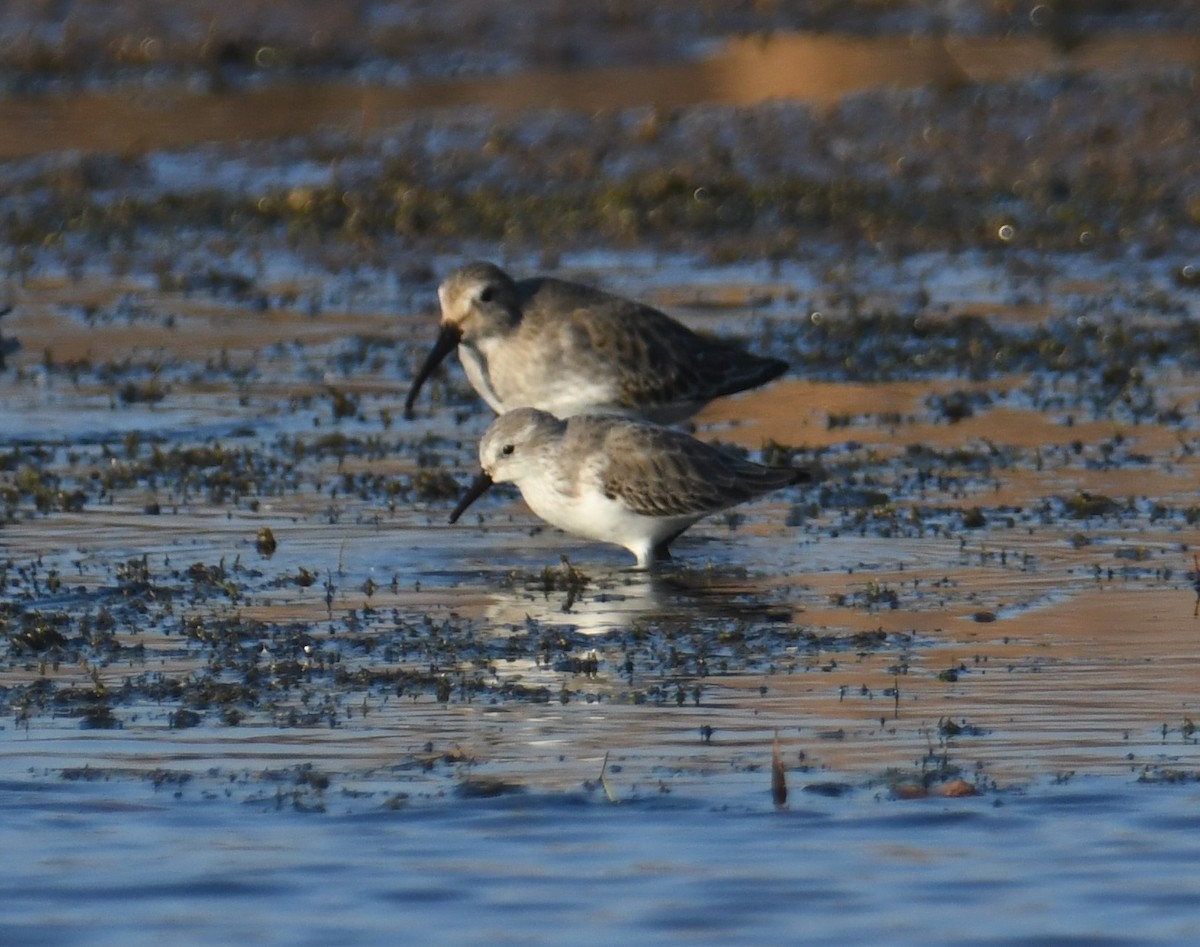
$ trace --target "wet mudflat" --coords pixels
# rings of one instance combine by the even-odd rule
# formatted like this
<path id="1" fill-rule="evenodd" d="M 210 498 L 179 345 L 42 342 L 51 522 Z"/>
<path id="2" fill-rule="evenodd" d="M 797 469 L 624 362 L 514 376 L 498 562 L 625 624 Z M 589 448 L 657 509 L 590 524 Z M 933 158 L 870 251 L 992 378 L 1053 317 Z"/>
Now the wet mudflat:
<path id="1" fill-rule="evenodd" d="M 697 423 L 705 436 L 822 465 L 826 479 L 699 525 L 678 544 L 675 566 L 657 576 L 630 573 L 625 551 L 577 541 L 535 522 L 517 498 L 498 493 L 453 529 L 445 524 L 488 418 L 453 369 L 410 423 L 401 418 L 404 370 L 431 334 L 427 308 L 374 300 L 336 317 L 206 303 L 155 286 L 30 276 L 6 325 L 23 343 L 5 380 L 5 617 L 4 840 L 24 864 L 4 898 L 14 938 L 55 943 L 129 938 L 129 927 L 97 925 L 115 900 L 136 902 L 136 926 L 149 941 L 185 929 L 216 938 L 321 939 L 328 912 L 353 916 L 356 938 L 383 942 L 398 911 L 440 943 L 520 929 L 537 942 L 570 916 L 604 930 L 664 941 L 780 934 L 799 915 L 821 941 L 877 935 L 960 943 L 985 910 L 1014 906 L 992 940 L 1034 943 L 1048 931 L 1186 939 L 1195 928 L 1188 874 L 1195 789 L 1195 464 L 1191 422 L 1171 412 L 1199 398 L 1185 350 L 1144 365 L 1144 378 L 1101 403 L 1091 380 L 1037 370 L 918 378 L 889 360 L 887 381 L 848 380 L 839 366 L 714 406 Z M 585 268 L 607 285 L 633 285 L 702 327 L 738 332 L 802 362 L 816 296 L 789 303 L 790 288 L 817 284 L 809 267 L 710 266 L 696 282 L 691 260 L 610 257 Z M 1196 316 L 1162 264 L 1079 273 L 1068 256 L 1055 277 L 1000 332 L 1092 336 L 1086 321 L 1054 310 L 1110 302 L 1125 285 L 1185 308 L 1124 314 L 1129 327 L 1185 328 Z M 895 285 L 906 295 L 926 272 L 972 271 L 972 279 L 930 293 L 926 356 L 961 344 L 954 321 L 1025 291 L 1001 264 L 951 257 L 864 268 L 859 288 L 882 305 Z M 788 810 L 776 811 L 769 788 L 773 741 L 787 770 Z M 57 368 L 84 339 L 91 364 L 74 381 Z M 247 917 L 214 920 L 206 906 L 232 899 L 256 907 Z M 1032 889 L 1055 885 L 1055 912 L 1028 908 Z M 909 913 L 932 897 L 942 918 L 935 932 Z M 437 923 L 445 907 L 483 909 L 482 917 Z M 118 383 L 93 377 L 119 358 Z M 719 910 L 702 891 L 724 889 Z"/>
<path id="2" fill-rule="evenodd" d="M 430 943 L 784 940 L 802 927 L 814 942 L 1189 942 L 1200 927 L 1195 891 L 1200 477 L 1195 416 L 1200 397 L 1195 76 L 1182 39 L 1183 58 L 1105 72 L 1072 46 L 1076 72 L 882 75 L 885 91 L 767 103 L 716 95 L 667 109 L 621 97 L 542 111 L 519 99 L 460 109 L 439 95 L 378 110 L 365 125 L 309 116 L 280 140 L 189 145 L 213 105 L 209 90 L 182 99 L 178 131 L 114 147 L 102 121 L 68 126 L 77 153 L 14 146 L 5 165 L 7 274 L 0 325 L 0 792 L 0 842 L 15 860 L 0 888 L 3 939 L 25 943 L 394 941 L 399 924 Z M 695 431 L 767 461 L 815 464 L 823 477 L 700 524 L 675 544 L 676 562 L 654 576 L 631 572 L 625 551 L 579 541 L 537 522 L 514 493 L 495 490 L 453 528 L 445 520 L 471 476 L 489 413 L 452 365 L 404 419 L 403 395 L 434 334 L 437 278 L 472 257 L 494 258 L 519 275 L 548 270 L 636 297 L 794 366 L 778 384 L 710 406 Z M 105 83 L 82 92 L 51 83 L 51 94 L 104 109 Z M 349 122 L 337 74 L 326 107 Z M 244 88 L 296 94 L 286 77 Z M 771 796 L 775 752 L 788 800 Z"/>

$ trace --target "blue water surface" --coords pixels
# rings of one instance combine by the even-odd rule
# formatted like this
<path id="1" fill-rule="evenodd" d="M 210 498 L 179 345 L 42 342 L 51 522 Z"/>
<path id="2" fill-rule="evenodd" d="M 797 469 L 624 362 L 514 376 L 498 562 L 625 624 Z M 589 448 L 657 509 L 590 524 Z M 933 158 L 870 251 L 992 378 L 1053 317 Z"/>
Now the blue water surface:
<path id="1" fill-rule="evenodd" d="M 796 793 L 787 811 L 775 811 L 762 793 L 732 794 L 719 802 L 673 795 L 608 803 L 601 794 L 516 794 L 490 798 L 445 797 L 394 810 L 371 805 L 321 813 L 226 799 L 177 798 L 169 791 L 126 782 L 8 782 L 0 787 L 0 844 L 7 864 L 0 878 L 0 943 L 29 945 L 250 944 L 786 944 L 1189 944 L 1200 936 L 1200 786 L 1148 785 L 1104 777 L 968 799 L 895 800 L 863 789 L 836 796 Z"/>

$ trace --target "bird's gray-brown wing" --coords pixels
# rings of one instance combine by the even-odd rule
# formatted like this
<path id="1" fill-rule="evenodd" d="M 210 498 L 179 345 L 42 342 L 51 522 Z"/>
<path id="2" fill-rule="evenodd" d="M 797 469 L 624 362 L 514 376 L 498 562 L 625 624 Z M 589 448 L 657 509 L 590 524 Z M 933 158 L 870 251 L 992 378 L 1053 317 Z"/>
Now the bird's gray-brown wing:
<path id="1" fill-rule="evenodd" d="M 569 350 L 573 361 L 590 363 L 595 373 L 611 375 L 622 405 L 631 408 L 647 405 L 703 401 L 761 385 L 785 372 L 788 366 L 784 361 L 751 354 L 729 343 L 699 335 L 654 308 L 588 287 L 553 279 L 524 280 L 520 285 L 526 304 L 526 318 L 539 324 L 557 320 L 563 350 Z"/>
<path id="2" fill-rule="evenodd" d="M 700 335 L 655 309 L 625 299 L 608 311 L 605 323 L 583 322 L 582 330 L 593 334 L 588 343 L 595 348 L 602 348 L 608 340 L 612 340 L 614 361 L 620 368 L 619 387 L 623 404 L 633 407 L 640 404 L 703 401 L 761 385 L 783 373 L 788 365 L 777 359 L 761 357 L 745 351 L 729 342 Z"/>
<path id="3" fill-rule="evenodd" d="M 739 458 L 671 429 L 633 423 L 609 422 L 604 439 L 604 454 L 609 460 L 600 474 L 603 488 L 610 497 L 622 500 L 633 512 L 653 516 L 700 516 L 733 506 L 759 495 L 803 479 L 804 472 L 788 468 L 770 468 Z M 586 423 L 593 419 L 578 419 Z"/>

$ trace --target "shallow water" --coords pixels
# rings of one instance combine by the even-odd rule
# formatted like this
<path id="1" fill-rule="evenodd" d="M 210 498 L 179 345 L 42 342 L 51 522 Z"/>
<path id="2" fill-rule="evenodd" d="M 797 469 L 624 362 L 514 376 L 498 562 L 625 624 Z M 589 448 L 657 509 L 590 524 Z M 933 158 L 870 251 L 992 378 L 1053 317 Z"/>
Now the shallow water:
<path id="1" fill-rule="evenodd" d="M 831 944 L 883 939 L 894 944 L 1184 944 L 1200 935 L 1194 865 L 1199 855 L 1195 787 L 1131 785 L 1119 779 L 1091 779 L 998 798 L 895 804 L 864 792 L 834 797 L 805 793 L 785 812 L 773 812 L 746 780 L 713 797 L 651 795 L 615 806 L 581 793 L 445 801 L 394 811 L 366 810 L 357 800 L 330 799 L 330 812 L 319 817 L 272 804 L 232 805 L 225 799 L 172 799 L 170 790 L 85 783 L 4 783 L 0 836 L 10 863 L 0 887 L 5 942 L 35 945 L 246 942 L 304 944 L 351 942 L 602 944 L 623 937 L 642 943 L 792 942 Z"/>
<path id="2" fill-rule="evenodd" d="M 575 118 L 550 110 L 495 137 L 481 114 L 517 114 L 533 105 L 573 110 L 658 105 L 606 127 L 625 134 L 627 161 L 684 165 L 742 120 L 813 138 L 795 161 L 735 154 L 743 167 L 884 178 L 920 206 L 922 181 L 984 173 L 1003 181 L 1005 154 L 1069 170 L 1108 153 L 1127 122 L 1149 167 L 1195 172 L 1178 76 L 1195 67 L 1195 40 L 1151 33 L 1081 37 L 1067 47 L 1041 38 L 740 38 L 701 60 L 646 68 L 541 71 L 400 87 L 388 82 L 258 81 L 213 93 L 146 80 L 134 96 L 101 83 L 85 91 L 0 102 L 2 173 L 12 190 L 8 276 L 0 300 L 0 943 L 1194 943 L 1198 936 L 1199 400 L 1194 227 L 1115 250 L 1108 221 L 1074 216 L 1071 187 L 1051 181 L 1045 217 L 990 217 L 971 231 L 980 247 L 899 254 L 829 238 L 768 262 L 719 263 L 701 247 L 464 245 L 456 237 L 325 229 L 301 213 L 320 191 L 447 166 L 528 175 L 521 147 L 581 133 Z M 697 419 L 696 435 L 813 465 L 825 474 L 698 526 L 675 543 L 676 562 L 653 576 L 632 573 L 626 551 L 564 536 L 531 516 L 513 491 L 494 490 L 451 528 L 446 522 L 489 419 L 456 365 L 430 382 L 412 422 L 400 408 L 415 367 L 433 342 L 436 278 L 467 256 L 492 256 L 520 275 L 548 269 L 657 304 L 697 327 L 789 360 L 791 375 L 760 391 L 715 403 Z M 1023 78 L 1177 76 L 1061 141 L 1029 116 L 1027 138 L 997 126 L 951 168 L 937 101 L 965 118 L 972 136 Z M 929 98 L 861 97 L 829 130 L 810 115 L 713 111 L 688 132 L 688 103 L 745 104 L 780 96 L 827 105 L 877 86 L 937 89 Z M 1060 217 L 1069 243 L 1104 235 L 1104 253 L 1039 249 L 1037 227 Z M 80 218 L 40 243 L 32 237 L 46 189 Z M 240 225 L 214 193 L 300 209 Z M 142 199 L 155 233 L 132 232 L 119 219 L 130 195 Z M 881 135 L 877 115 L 919 116 L 908 141 Z M 128 159 L 77 163 L 58 148 L 111 149 Z"/>
<path id="3" fill-rule="evenodd" d="M 795 99 L 828 105 L 856 92 L 880 88 L 958 87 L 964 83 L 1002 81 L 1095 72 L 1118 75 L 1193 66 L 1200 61 L 1200 40 L 1189 34 L 1140 31 L 1132 35 L 1116 33 L 1088 36 L 1066 50 L 1046 36 L 873 37 L 778 33 L 771 36 L 730 39 L 709 56 L 680 64 L 518 72 L 481 78 L 393 85 L 369 80 L 280 83 L 247 90 L 222 89 L 215 94 L 194 84 L 144 86 L 118 93 L 50 94 L 31 99 L 0 99 L 1 158 L 21 157 L 74 148 L 99 148 L 130 156 L 155 148 L 184 148 L 207 142 L 273 139 L 331 129 L 365 137 L 418 111 L 469 108 L 507 111 L 546 107 L 586 111 L 650 106 L 668 108 L 708 103 L 746 105 L 777 99 Z"/>
<path id="4" fill-rule="evenodd" d="M 627 572 L 627 554 L 539 527 L 511 495 L 498 491 L 454 529 L 443 522 L 453 497 L 397 504 L 356 476 L 413 477 L 415 443 L 464 483 L 486 416 L 447 386 L 402 422 L 391 345 L 411 365 L 427 343 L 431 319 L 420 305 L 398 322 L 374 299 L 331 320 L 278 310 L 267 320 L 141 288 L 43 278 L 25 283 L 22 306 L 4 324 L 25 346 L 0 386 L 9 451 L 49 450 L 40 468 L 72 480 L 161 454 L 163 473 L 118 481 L 103 500 L 5 525 L 7 601 L 22 608 L 118 622 L 109 650 L 56 659 L 12 650 L 0 683 L 17 689 L 40 677 L 66 695 L 105 681 L 109 718 L 82 702 L 15 703 L 1 735 L 5 940 L 41 944 L 240 940 L 286 943 L 384 942 L 411 928 L 427 943 L 544 943 L 768 941 L 930 943 L 1185 943 L 1200 927 L 1194 872 L 1197 649 L 1190 507 L 1196 479 L 1192 428 L 1086 419 L 1066 426 L 1058 401 L 1041 408 L 1022 377 L 976 383 L 994 402 L 949 425 L 929 394 L 963 387 L 957 380 L 792 381 L 711 407 L 698 430 L 756 450 L 767 438 L 820 450 L 836 478 L 819 510 L 804 491 L 750 505 L 739 522 L 704 522 L 677 544 L 678 564 L 659 577 Z M 711 270 L 693 282 L 685 262 L 653 268 L 619 256 L 589 258 L 589 269 L 718 332 L 735 325 L 767 344 L 796 316 L 770 287 L 816 285 L 805 268 Z M 102 384 L 38 372 L 34 354 L 52 346 L 56 363 L 85 350 L 63 330 L 80 295 L 100 302 L 85 341 L 93 363 L 119 352 L 132 379 L 152 360 L 167 392 L 158 403 L 124 402 Z M 220 500 L 215 478 L 173 479 L 169 451 L 204 445 L 246 451 L 263 480 Z M 1020 290 L 1004 271 L 961 261 L 930 304 L 968 311 Z M 1060 282 L 1043 288 L 1055 311 L 1130 281 L 1168 293 L 1164 270 L 1093 272 L 1081 285 L 1063 258 Z M 913 443 L 944 450 L 984 443 L 989 462 L 942 463 L 938 482 L 912 483 Z M 866 515 L 842 480 L 861 459 L 902 516 Z M 940 266 L 928 258 L 865 274 L 861 289 L 882 294 Z M 1079 520 L 1057 504 L 1082 490 L 1122 498 L 1112 509 Z M 233 652 L 184 628 L 244 621 Z M 786 812 L 772 804 L 769 769 L 776 740 L 790 791 Z M 258 699 L 214 705 L 212 687 L 258 679 Z M 1161 365 L 1159 390 L 1194 403 L 1194 379 Z M 354 417 L 333 418 L 327 387 L 344 385 L 361 399 Z M 105 312 L 133 292 L 152 320 Z M 279 548 L 268 558 L 254 548 L 259 527 L 272 527 Z M 557 563 L 565 554 L 587 577 L 572 589 Z M 964 530 L 963 509 L 984 508 L 984 525 Z M 295 455 L 286 473 L 268 471 L 264 458 Z M 330 433 L 347 439 L 333 454 L 314 449 Z"/>

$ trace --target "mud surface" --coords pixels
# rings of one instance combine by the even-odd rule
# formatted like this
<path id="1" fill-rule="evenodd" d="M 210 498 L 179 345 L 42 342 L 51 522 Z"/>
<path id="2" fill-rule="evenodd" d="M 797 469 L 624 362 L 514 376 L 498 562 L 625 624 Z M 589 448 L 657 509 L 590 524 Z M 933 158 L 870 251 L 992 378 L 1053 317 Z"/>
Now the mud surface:
<path id="1" fill-rule="evenodd" d="M 595 827 L 613 800 L 632 807 L 608 828 L 630 845 L 652 823 L 691 824 L 730 806 L 754 823 L 720 821 L 706 846 L 660 850 L 673 880 L 627 917 L 596 922 L 635 938 L 679 925 L 658 913 L 693 857 L 719 859 L 771 836 L 773 753 L 814 849 L 789 840 L 778 867 L 819 855 L 851 876 L 915 859 L 954 879 L 951 824 L 916 825 L 888 808 L 873 856 L 847 855 L 880 806 L 942 806 L 976 821 L 962 845 L 973 860 L 995 858 L 1022 820 L 985 812 L 1028 799 L 1020 817 L 1062 833 L 1062 853 L 1083 842 L 1090 805 L 1160 854 L 1181 815 L 1147 812 L 1149 792 L 1175 813 L 1194 803 L 1199 619 L 1200 124 L 1194 6 L 961 6 L 958 20 L 930 24 L 905 4 L 812 5 L 797 23 L 759 8 L 689 16 L 683 5 L 612 5 L 543 42 L 518 21 L 510 51 L 481 58 L 486 15 L 473 4 L 443 4 L 413 20 L 371 3 L 368 28 L 316 8 L 201 20 L 192 4 L 159 21 L 131 2 L 126 20 L 47 22 L 39 5 L 6 34 L 0 210 L 0 548 L 0 777 L 36 816 L 0 828 L 23 851 L 37 823 L 82 804 L 88 832 L 106 833 L 105 805 L 155 807 L 144 850 L 242 817 L 177 813 L 206 801 L 345 817 L 362 846 L 363 820 L 418 813 L 406 829 L 472 859 L 505 822 L 514 865 L 546 858 L 523 814 L 537 811 L 565 832 L 578 804 Z M 577 541 L 537 522 L 515 494 L 496 489 L 454 528 L 444 521 L 471 477 L 489 413 L 454 364 L 436 378 L 407 422 L 402 398 L 434 335 L 438 277 L 470 257 L 594 282 L 792 363 L 780 383 L 709 407 L 695 431 L 768 461 L 816 464 L 823 477 L 693 527 L 662 574 L 634 574 L 624 550 Z M 1096 933 L 1090 908 L 1113 879 L 1069 885 L 1060 927 L 1009 925 L 1007 937 Z M 921 893 L 864 903 L 863 936 L 890 932 Z M 735 925 L 770 938 L 791 923 L 769 896 Z M 1167 893 L 1154 936 L 1188 939 L 1196 919 Z M 1171 852 L 1124 866 L 1162 892 L 1171 889 Z M 486 865 L 441 862 L 446 890 L 497 877 Z M 75 942 L 93 915 L 83 907 L 49 942 Z M 1134 931 L 1145 919 L 1132 899 L 1105 930 Z M 314 882 L 333 841 L 313 841 L 303 855 Z M 365 911 L 364 942 L 384 937 L 386 912 Z M 18 940 L 44 925 L 35 908 L 12 920 Z M 1014 854 L 1065 872 L 1050 852 L 1026 847 Z M 233 925 L 209 933 L 244 939 L 262 931 Z M 258 830 L 272 846 L 294 829 Z M 951 916 L 947 943 L 972 920 Z"/>

